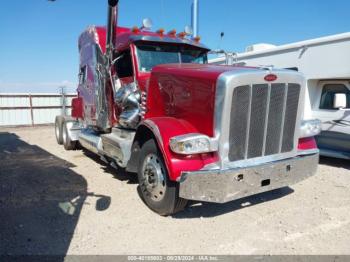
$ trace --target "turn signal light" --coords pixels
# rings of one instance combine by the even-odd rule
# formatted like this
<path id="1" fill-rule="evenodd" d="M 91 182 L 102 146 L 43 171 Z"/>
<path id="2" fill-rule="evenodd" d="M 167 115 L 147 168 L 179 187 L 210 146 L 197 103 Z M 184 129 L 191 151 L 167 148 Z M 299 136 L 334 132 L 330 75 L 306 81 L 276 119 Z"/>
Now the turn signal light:
<path id="1" fill-rule="evenodd" d="M 299 141 L 298 146 L 298 150 L 302 151 L 306 150 L 310 150 L 317 149 L 317 145 L 314 137 L 308 137 L 306 138 L 300 138 Z"/>

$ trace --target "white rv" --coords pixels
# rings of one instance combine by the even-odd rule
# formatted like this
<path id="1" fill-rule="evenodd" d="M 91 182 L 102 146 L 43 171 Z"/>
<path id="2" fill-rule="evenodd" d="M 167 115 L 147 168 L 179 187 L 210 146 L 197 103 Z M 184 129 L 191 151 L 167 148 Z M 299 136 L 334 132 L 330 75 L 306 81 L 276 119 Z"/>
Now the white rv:
<path id="1" fill-rule="evenodd" d="M 309 96 L 311 103 L 311 108 L 306 108 L 305 113 L 310 115 L 310 118 L 319 118 L 322 122 L 322 132 L 317 138 L 317 142 L 320 149 L 321 155 L 340 158 L 350 159 L 350 33 L 344 33 L 285 45 L 277 46 L 269 44 L 260 44 L 249 46 L 245 53 L 232 53 L 222 57 L 210 60 L 210 63 L 221 64 L 230 63 L 228 64 L 238 65 L 242 64 L 250 66 L 272 66 L 280 68 L 285 68 L 302 72 L 306 77 L 308 86 L 306 96 Z"/>

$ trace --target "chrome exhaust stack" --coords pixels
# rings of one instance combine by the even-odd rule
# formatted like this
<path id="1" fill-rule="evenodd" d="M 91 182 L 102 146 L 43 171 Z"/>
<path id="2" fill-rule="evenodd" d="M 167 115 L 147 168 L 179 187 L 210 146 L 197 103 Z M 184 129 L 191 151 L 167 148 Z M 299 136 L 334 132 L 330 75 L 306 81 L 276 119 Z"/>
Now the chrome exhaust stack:
<path id="1" fill-rule="evenodd" d="M 197 37 L 198 36 L 199 28 L 199 0 L 193 0 L 193 2 L 191 8 L 191 24 L 193 31 L 193 37 Z"/>
<path id="2" fill-rule="evenodd" d="M 106 43 L 106 54 L 108 62 L 108 69 L 110 65 L 111 67 L 113 57 L 113 53 L 116 43 L 116 37 L 118 18 L 118 4 L 119 0 L 108 0 L 108 17 L 107 22 Z"/>
<path id="3" fill-rule="evenodd" d="M 100 106 L 98 108 L 97 125 L 101 130 L 106 131 L 111 128 L 111 124 L 109 120 L 111 112 L 109 112 L 108 104 L 108 100 L 106 91 L 111 84 L 113 90 L 114 81 L 112 76 L 112 72 L 113 56 L 116 44 L 117 21 L 118 13 L 118 4 L 119 0 L 108 0 L 108 15 L 106 31 L 106 51 L 104 55 L 103 64 L 103 70 L 101 70 L 101 86 L 97 87 L 100 89 L 100 93 L 98 97 L 96 96 L 97 101 Z"/>

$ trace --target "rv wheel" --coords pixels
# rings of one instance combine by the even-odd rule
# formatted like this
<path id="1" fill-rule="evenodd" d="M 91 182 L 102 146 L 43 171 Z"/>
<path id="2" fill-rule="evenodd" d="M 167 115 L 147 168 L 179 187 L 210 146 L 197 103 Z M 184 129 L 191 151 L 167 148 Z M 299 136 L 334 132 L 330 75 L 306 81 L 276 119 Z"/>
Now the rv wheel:
<path id="1" fill-rule="evenodd" d="M 55 123 L 55 132 L 56 140 L 59 145 L 62 145 L 63 144 L 62 131 L 63 125 L 62 127 L 63 121 L 62 117 L 58 116 L 56 116 Z"/>
<path id="2" fill-rule="evenodd" d="M 77 149 L 77 141 L 73 141 L 71 140 L 68 132 L 68 128 L 66 124 L 66 122 L 63 123 L 62 132 L 62 137 L 64 148 L 67 150 L 73 150 Z"/>
<path id="3" fill-rule="evenodd" d="M 186 205 L 188 201 L 179 197 L 179 184 L 169 180 L 167 171 L 161 153 L 160 153 L 154 140 L 149 140 L 142 146 L 140 154 L 140 160 L 138 168 L 138 176 L 140 192 L 141 197 L 150 209 L 161 215 L 165 216 L 173 214 L 182 210 Z"/>

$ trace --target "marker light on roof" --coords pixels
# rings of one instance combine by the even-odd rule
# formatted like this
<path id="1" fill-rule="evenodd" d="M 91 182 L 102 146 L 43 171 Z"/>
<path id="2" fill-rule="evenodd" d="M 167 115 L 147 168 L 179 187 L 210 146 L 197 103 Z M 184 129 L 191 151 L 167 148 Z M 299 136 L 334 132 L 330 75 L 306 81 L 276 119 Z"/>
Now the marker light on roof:
<path id="1" fill-rule="evenodd" d="M 162 28 L 158 30 L 157 33 L 157 34 L 162 35 L 164 34 L 165 30 Z"/>
<path id="2" fill-rule="evenodd" d="M 192 39 L 196 42 L 200 42 L 201 38 L 200 36 L 197 36 Z"/>
<path id="3" fill-rule="evenodd" d="M 185 38 L 186 35 L 188 35 L 184 32 L 180 32 L 180 33 L 176 35 L 180 38 Z"/>
<path id="4" fill-rule="evenodd" d="M 175 35 L 176 37 L 176 30 L 174 29 L 172 30 L 167 33 L 167 34 L 174 37 Z"/>
<path id="5" fill-rule="evenodd" d="M 134 33 L 139 33 L 140 31 L 140 29 L 136 26 L 135 26 L 130 30 Z"/>

